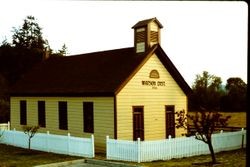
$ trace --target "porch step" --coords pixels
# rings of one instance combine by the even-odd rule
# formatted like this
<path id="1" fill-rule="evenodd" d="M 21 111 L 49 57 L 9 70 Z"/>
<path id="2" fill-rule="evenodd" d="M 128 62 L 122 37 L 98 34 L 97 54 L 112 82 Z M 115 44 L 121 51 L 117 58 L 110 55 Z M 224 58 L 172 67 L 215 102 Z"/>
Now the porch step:
<path id="1" fill-rule="evenodd" d="M 85 163 L 98 165 L 102 166 L 115 167 L 141 167 L 140 165 L 136 165 L 125 163 L 110 161 L 101 160 L 93 159 L 87 159 L 86 158 Z"/>

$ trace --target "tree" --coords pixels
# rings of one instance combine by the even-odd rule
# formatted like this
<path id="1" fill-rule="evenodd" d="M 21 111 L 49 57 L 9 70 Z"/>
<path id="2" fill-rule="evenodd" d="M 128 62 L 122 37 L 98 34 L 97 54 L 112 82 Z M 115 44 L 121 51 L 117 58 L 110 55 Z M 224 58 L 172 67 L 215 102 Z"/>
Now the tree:
<path id="1" fill-rule="evenodd" d="M 9 111 L 9 107 L 8 98 L 9 100 L 8 91 L 8 82 L 5 77 L 1 74 L 1 71 L 0 74 L 0 123 L 4 123 L 8 121 L 9 121 L 10 116 Z"/>
<path id="2" fill-rule="evenodd" d="M 192 87 L 193 91 L 193 93 L 190 97 L 190 99 L 189 108 L 192 110 L 196 110 L 200 108 L 201 107 L 209 109 L 218 109 L 220 105 L 220 99 L 223 94 L 223 89 L 222 91 L 221 82 L 222 84 L 221 78 L 214 75 L 210 75 L 207 71 L 205 71 L 201 74 L 203 75 L 196 75 L 196 78 L 194 83 Z"/>
<path id="3" fill-rule="evenodd" d="M 45 55 L 49 48 L 48 41 L 42 37 L 42 30 L 36 21 L 35 17 L 31 16 L 27 16 L 24 20 L 24 22 L 21 28 L 13 28 L 12 43 L 13 44 L 9 44 L 6 39 L 2 43 L 0 47 L 0 73 L 2 73 L 8 81 L 10 85 L 14 84 L 17 80 L 21 78 L 23 74 L 30 70 L 34 65 L 42 61 Z"/>
<path id="4" fill-rule="evenodd" d="M 59 50 L 58 49 L 59 54 L 63 55 L 61 56 L 66 56 L 67 52 L 67 49 L 66 44 L 63 44 L 62 48 Z"/>
<path id="5" fill-rule="evenodd" d="M 26 125 L 22 127 L 24 132 L 24 133 L 28 135 L 28 147 L 30 150 L 31 140 L 34 136 L 38 130 L 39 128 L 39 126 L 28 126 Z"/>
<path id="6" fill-rule="evenodd" d="M 41 30 L 42 30 L 41 28 L 36 21 L 35 17 L 33 16 L 27 16 L 25 20 L 24 18 L 24 22 L 21 28 L 17 29 L 18 28 L 14 28 L 13 33 L 14 31 L 13 37 L 12 35 L 13 40 L 13 44 L 14 46 L 19 48 L 20 47 L 22 48 L 33 49 L 35 48 L 43 50 L 45 49 L 48 43 L 43 39 Z"/>
<path id="7" fill-rule="evenodd" d="M 221 108 L 226 111 L 245 111 L 247 103 L 246 105 L 247 84 L 240 78 L 236 77 L 234 78 L 230 78 L 227 80 L 226 89 L 227 90 L 226 95 L 222 97 L 221 102 Z"/>
<path id="8" fill-rule="evenodd" d="M 5 122 L 10 120 L 9 112 L 9 108 L 10 104 L 8 89 L 12 86 L 37 64 L 41 62 L 52 54 L 53 54 L 48 41 L 42 37 L 42 29 L 38 24 L 36 19 L 32 16 L 27 16 L 24 20 L 24 22 L 20 28 L 13 28 L 12 43 L 8 43 L 6 38 L 0 43 L 0 122 L 4 121 Z"/>
<path id="9" fill-rule="evenodd" d="M 0 46 L 9 46 L 10 47 L 11 46 L 10 42 L 9 44 L 6 38 L 2 41 L 2 42 Z"/>
<path id="10" fill-rule="evenodd" d="M 188 119 L 191 121 L 194 127 L 196 132 L 195 134 L 195 138 L 204 142 L 207 144 L 211 154 L 212 162 L 214 165 L 216 163 L 216 159 L 213 148 L 212 141 L 212 135 L 215 130 L 216 127 L 223 127 L 227 126 L 227 122 L 231 116 L 223 117 L 222 118 L 222 114 L 221 114 L 216 111 L 211 111 L 205 112 L 204 108 L 202 111 L 199 111 L 194 114 L 196 115 L 188 115 L 190 114 L 185 115 L 185 111 L 183 110 L 176 112 L 177 116 L 176 122 L 177 120 L 176 126 L 177 128 L 181 128 L 181 127 L 186 129 L 190 126 L 189 123 Z"/>

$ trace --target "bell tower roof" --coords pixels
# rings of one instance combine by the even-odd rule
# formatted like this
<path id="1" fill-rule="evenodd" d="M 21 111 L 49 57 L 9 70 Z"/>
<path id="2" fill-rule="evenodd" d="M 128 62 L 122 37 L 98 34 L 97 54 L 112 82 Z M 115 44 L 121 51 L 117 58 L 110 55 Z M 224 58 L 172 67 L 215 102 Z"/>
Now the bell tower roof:
<path id="1" fill-rule="evenodd" d="M 162 24 L 160 23 L 156 17 L 153 18 L 144 20 L 143 20 L 136 23 L 132 28 L 135 29 L 133 28 L 138 28 L 146 26 L 152 22 L 156 22 L 154 23 L 158 24 L 159 29 L 160 28 L 163 28 Z"/>

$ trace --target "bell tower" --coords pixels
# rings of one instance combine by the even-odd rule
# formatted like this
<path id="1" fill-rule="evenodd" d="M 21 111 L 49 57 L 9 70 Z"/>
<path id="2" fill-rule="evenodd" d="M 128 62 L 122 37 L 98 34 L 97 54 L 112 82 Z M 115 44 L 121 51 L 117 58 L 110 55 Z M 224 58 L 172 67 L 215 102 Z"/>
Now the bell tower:
<path id="1" fill-rule="evenodd" d="M 153 18 L 149 19 L 140 21 L 137 23 L 132 27 L 134 30 L 134 42 L 135 52 L 138 53 L 142 53 L 146 52 L 149 48 L 156 44 L 160 44 L 160 29 L 164 27 L 162 25 L 156 18 Z"/>

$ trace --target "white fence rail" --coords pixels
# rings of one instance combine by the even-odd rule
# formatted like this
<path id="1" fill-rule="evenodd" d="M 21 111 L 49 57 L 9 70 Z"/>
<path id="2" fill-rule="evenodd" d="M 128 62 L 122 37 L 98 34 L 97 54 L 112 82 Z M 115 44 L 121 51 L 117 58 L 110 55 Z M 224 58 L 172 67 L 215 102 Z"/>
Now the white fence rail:
<path id="1" fill-rule="evenodd" d="M 10 130 L 10 122 L 6 123 L 1 123 L 0 126 L 0 131 L 3 130 Z"/>
<path id="2" fill-rule="evenodd" d="M 159 160 L 168 160 L 174 158 L 179 158 L 205 154 L 210 154 L 209 150 L 208 145 L 201 141 L 196 139 L 193 135 L 192 137 L 171 138 L 163 140 L 153 141 L 140 141 L 140 139 L 137 141 L 130 141 L 110 139 L 107 135 L 106 148 L 106 153 L 107 159 L 114 160 L 120 160 L 138 162 L 145 162 Z M 216 152 L 231 150 L 238 149 L 246 146 L 246 130 L 235 132 L 227 132 L 223 133 L 221 130 L 221 133 L 212 135 L 212 142 L 215 153 Z"/>
<path id="3" fill-rule="evenodd" d="M 31 149 L 49 152 L 79 156 L 88 157 L 92 158 L 95 155 L 94 150 L 94 137 L 92 134 L 91 138 L 85 138 L 73 137 L 68 134 L 68 136 L 50 134 L 49 132 L 45 133 L 36 133 L 34 137 L 31 140 Z M 0 142 L 6 144 L 24 148 L 28 148 L 28 137 L 24 132 L 18 131 L 12 131 L 4 130 L 6 131 L 2 131 L 3 136 L 1 137 Z"/>

